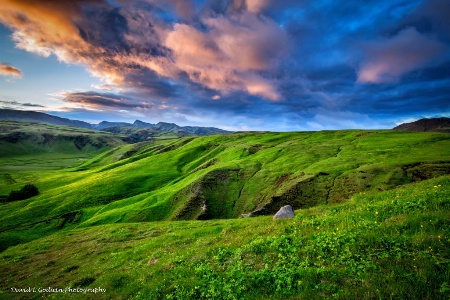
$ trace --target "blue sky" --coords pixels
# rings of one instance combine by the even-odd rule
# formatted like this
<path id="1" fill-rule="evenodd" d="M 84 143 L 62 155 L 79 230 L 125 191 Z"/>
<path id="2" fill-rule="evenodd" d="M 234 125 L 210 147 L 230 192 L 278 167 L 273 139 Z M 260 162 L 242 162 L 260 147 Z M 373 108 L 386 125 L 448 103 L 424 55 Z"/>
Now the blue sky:
<path id="1" fill-rule="evenodd" d="M 212 126 L 232 130 L 269 130 L 278 131 L 368 128 L 391 128 L 402 122 L 428 117 L 450 116 L 450 9 L 447 0 L 426 0 L 354 1 L 218 0 L 195 1 L 183 0 L 156 1 L 92 0 L 70 1 L 45 0 L 41 1 L 6 0 L 0 9 L 0 107 L 43 111 L 60 116 L 97 123 L 103 120 L 118 121 L 174 122 L 180 125 Z"/>

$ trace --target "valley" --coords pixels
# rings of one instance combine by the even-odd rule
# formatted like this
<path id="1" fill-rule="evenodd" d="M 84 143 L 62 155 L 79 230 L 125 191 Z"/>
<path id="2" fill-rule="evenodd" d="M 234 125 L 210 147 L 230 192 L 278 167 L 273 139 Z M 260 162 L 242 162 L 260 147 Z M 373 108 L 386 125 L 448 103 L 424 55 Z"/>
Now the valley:
<path id="1" fill-rule="evenodd" d="M 6 289 L 19 281 L 22 286 L 105 287 L 108 292 L 97 296 L 109 299 L 113 293 L 120 299 L 164 299 L 217 298 L 226 294 L 229 299 L 260 299 L 258 295 L 273 299 L 338 297 L 374 298 L 394 295 L 405 296 L 398 285 L 399 275 L 413 264 L 403 262 L 407 258 L 419 259 L 424 274 L 439 273 L 435 279 L 425 279 L 423 289 L 417 290 L 417 298 L 445 295 L 448 281 L 450 180 L 450 136 L 446 133 L 381 130 L 349 130 L 306 132 L 241 132 L 223 135 L 151 138 L 137 143 L 126 143 L 121 132 L 103 132 L 50 125 L 20 125 L 2 122 L 1 143 L 0 194 L 3 198 L 31 182 L 39 189 L 39 195 L 23 200 L 0 204 L 1 273 L 7 278 L 2 285 L 4 295 L 13 296 Z M 270 216 L 287 203 L 297 211 L 294 219 L 273 221 Z M 416 285 L 423 275 L 411 273 L 411 280 L 400 284 Z M 396 266 L 390 278 L 384 277 L 383 271 L 392 262 Z M 387 290 L 380 289 L 384 279 L 389 282 Z M 64 294 L 47 294 L 51 298 L 64 298 Z M 430 245 L 434 252 L 422 252 Z M 432 260 L 433 266 L 424 266 Z"/>

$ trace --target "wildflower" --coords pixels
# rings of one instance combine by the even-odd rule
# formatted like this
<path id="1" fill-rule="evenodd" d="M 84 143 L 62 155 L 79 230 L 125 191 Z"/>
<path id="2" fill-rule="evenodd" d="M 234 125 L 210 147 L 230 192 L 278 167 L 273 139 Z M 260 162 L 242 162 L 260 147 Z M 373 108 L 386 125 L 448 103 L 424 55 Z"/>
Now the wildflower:
<path id="1" fill-rule="evenodd" d="M 376 213 L 378 216 L 378 211 Z"/>

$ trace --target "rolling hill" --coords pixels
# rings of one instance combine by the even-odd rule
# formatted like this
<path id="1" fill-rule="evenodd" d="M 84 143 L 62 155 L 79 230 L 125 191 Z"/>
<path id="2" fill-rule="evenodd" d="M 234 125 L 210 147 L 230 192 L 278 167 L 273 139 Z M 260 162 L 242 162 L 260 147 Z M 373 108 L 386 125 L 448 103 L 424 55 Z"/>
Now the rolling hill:
<path id="1" fill-rule="evenodd" d="M 113 297 L 141 299 L 215 299 L 223 296 L 232 299 L 292 299 L 300 295 L 304 298 L 365 298 L 406 297 L 414 286 L 413 298 L 434 298 L 448 294 L 446 281 L 450 244 L 448 225 L 450 190 L 450 136 L 444 133 L 379 130 L 342 130 L 337 131 L 274 133 L 268 132 L 245 132 L 223 135 L 150 140 L 107 148 L 69 166 L 45 167 L 44 159 L 29 152 L 12 152 L 1 162 L 15 161 L 15 167 L 0 166 L 0 193 L 3 197 L 31 182 L 39 189 L 39 195 L 23 200 L 0 204 L 0 272 L 7 278 L 1 285 L 6 296 L 22 296 L 6 291 L 10 286 L 106 287 L 108 291 L 95 296 L 106 299 Z M 286 203 L 296 208 L 297 218 L 273 222 L 270 216 Z M 102 133 L 115 139 L 116 135 L 94 131 L 90 139 L 94 140 Z M 17 269 L 15 264 L 27 266 L 24 270 Z M 70 139 L 72 149 L 81 152 Z M 80 294 L 72 294 L 76 298 L 87 297 Z M 405 272 L 412 275 L 403 280 Z M 52 296 L 64 298 L 64 293 Z"/>
<path id="2" fill-rule="evenodd" d="M 86 153 L 91 152 L 98 154 L 108 149 L 124 144 L 120 137 L 108 133 L 73 127 L 59 126 L 40 123 L 33 123 L 6 121 L 0 121 L 0 157 L 24 155 L 25 154 L 33 154 L 46 152 L 57 153 L 75 153 L 82 152 Z"/>
<path id="3" fill-rule="evenodd" d="M 29 228 L 34 232 L 55 230 L 54 224 L 43 222 L 51 217 L 77 213 L 80 218 L 68 227 L 97 225 L 106 223 L 229 218 L 272 214 L 282 205 L 289 204 L 296 209 L 305 208 L 323 204 L 334 204 L 344 202 L 353 195 L 361 192 L 389 190 L 403 184 L 431 178 L 450 173 L 450 135 L 437 133 L 415 133 L 391 131 L 325 131 L 319 132 L 267 133 L 241 133 L 203 137 L 188 137 L 172 140 L 157 140 L 122 146 L 109 150 L 64 173 L 42 173 L 35 182 L 41 192 L 40 196 L 2 207 L 0 231 L 12 234 L 19 228 Z M 29 180 L 18 173 L 3 173 L 16 183 L 0 189 L 3 194 L 13 189 L 18 189 Z M 40 211 L 30 210 L 30 204 L 39 205 Z"/>
<path id="4" fill-rule="evenodd" d="M 65 118 L 54 116 L 44 113 L 32 111 L 27 111 L 7 109 L 0 109 L 0 120 L 6 121 L 27 122 L 35 122 L 49 124 L 67 126 L 90 129 L 92 128 L 91 124 L 81 121 L 76 120 L 72 120 Z"/>
<path id="5" fill-rule="evenodd" d="M 424 118 L 413 122 L 407 123 L 402 124 L 392 129 L 397 130 L 401 130 L 421 132 L 441 132 L 450 133 L 450 118 L 434 118 L 428 119 Z"/>
<path id="6" fill-rule="evenodd" d="M 125 144 L 121 136 L 115 135 L 110 133 L 95 131 L 87 129 L 37 123 L 33 123 L 9 121 L 0 121 L 0 172 L 13 173 L 25 171 L 21 175 L 31 179 L 33 172 L 40 172 L 50 169 L 54 169 L 58 170 L 64 168 L 72 167 L 79 164 L 83 161 L 88 160 L 105 151 L 116 147 Z M 0 177 L 0 185 L 2 181 Z"/>

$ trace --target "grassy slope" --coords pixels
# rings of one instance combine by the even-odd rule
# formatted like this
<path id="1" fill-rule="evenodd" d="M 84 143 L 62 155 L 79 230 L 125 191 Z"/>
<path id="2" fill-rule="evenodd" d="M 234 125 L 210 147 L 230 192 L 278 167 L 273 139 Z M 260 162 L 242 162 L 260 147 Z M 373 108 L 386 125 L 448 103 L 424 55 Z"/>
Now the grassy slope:
<path id="1" fill-rule="evenodd" d="M 341 202 L 358 192 L 386 190 L 411 181 L 449 173 L 450 151 L 450 136 L 446 134 L 384 131 L 325 131 L 321 132 L 285 133 L 239 133 L 230 135 L 195 138 L 189 137 L 177 140 L 165 140 L 122 146 L 104 153 L 76 168 L 64 171 L 42 173 L 34 179 L 42 194 L 28 200 L 2 205 L 0 209 L 0 238 L 3 248 L 50 234 L 56 231 L 102 224 L 164 220 L 231 218 L 261 208 L 269 214 L 284 204 L 292 204 L 296 209 L 320 204 Z M 0 193 L 6 194 L 12 187 L 18 188 L 30 179 L 22 173 L 8 173 L 9 177 L 3 174 L 4 182 L 14 180 L 16 184 L 0 186 Z"/>
<path id="2" fill-rule="evenodd" d="M 0 121 L 0 195 L 7 195 L 11 190 L 18 189 L 28 182 L 37 182 L 48 174 L 56 171 L 60 174 L 63 169 L 73 168 L 107 150 L 125 143 L 112 134 L 84 129 L 45 124 L 4 121 Z"/>
<path id="3" fill-rule="evenodd" d="M 20 155 L 30 155 L 38 153 L 58 153 L 73 154 L 79 152 L 93 153 L 98 154 L 104 151 L 108 148 L 116 147 L 124 143 L 115 135 L 109 133 L 86 129 L 38 123 L 28 123 L 8 121 L 0 121 L 0 157 L 12 157 Z"/>
<path id="4" fill-rule="evenodd" d="M 334 205 L 322 205 L 297 211 L 294 219 L 272 221 L 270 217 L 221 220 L 135 223 L 102 225 L 65 231 L 25 244 L 12 247 L 0 254 L 1 298 L 8 299 L 68 299 L 68 294 L 11 293 L 10 287 L 94 288 L 99 286 L 107 291 L 103 294 L 96 294 L 95 299 L 325 299 L 448 299 L 450 295 L 450 176 L 445 176 L 383 192 L 374 191 L 355 195 L 348 202 Z M 71 294 L 73 299 L 95 298 L 93 294 L 80 294 Z"/>
<path id="5" fill-rule="evenodd" d="M 34 123 L 27 123 L 7 121 L 0 121 L 0 167 L 1 177 L 8 173 L 12 176 L 18 178 L 23 175 L 21 171 L 26 172 L 54 170 L 72 167 L 103 152 L 108 149 L 124 144 L 119 138 L 111 134 L 84 129 L 53 125 Z M 0 186 L 4 186 L 4 183 L 0 177 Z"/>

